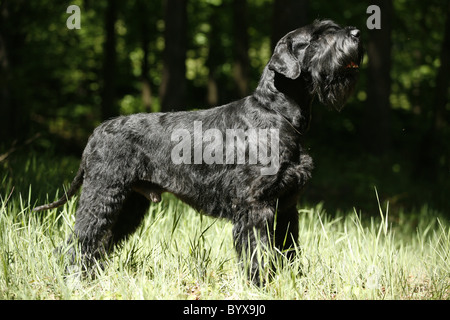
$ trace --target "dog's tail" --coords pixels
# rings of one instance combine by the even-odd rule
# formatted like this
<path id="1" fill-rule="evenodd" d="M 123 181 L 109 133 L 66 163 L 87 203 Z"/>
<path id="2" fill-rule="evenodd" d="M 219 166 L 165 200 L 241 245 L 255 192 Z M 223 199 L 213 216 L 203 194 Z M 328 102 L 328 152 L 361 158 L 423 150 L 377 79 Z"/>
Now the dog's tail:
<path id="1" fill-rule="evenodd" d="M 81 164 L 76 175 L 69 188 L 69 189 L 65 195 L 64 195 L 58 200 L 52 203 L 40 206 L 37 207 L 33 209 L 33 212 L 41 211 L 56 208 L 64 204 L 75 194 L 82 184 L 83 180 L 84 172 L 84 168 L 83 164 Z"/>

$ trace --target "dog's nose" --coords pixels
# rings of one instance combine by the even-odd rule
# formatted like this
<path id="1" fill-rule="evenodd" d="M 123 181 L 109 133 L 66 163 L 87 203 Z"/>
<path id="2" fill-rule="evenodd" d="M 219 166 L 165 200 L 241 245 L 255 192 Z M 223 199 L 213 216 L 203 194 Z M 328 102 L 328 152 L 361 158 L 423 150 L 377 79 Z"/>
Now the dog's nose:
<path id="1" fill-rule="evenodd" d="M 350 35 L 355 38 L 359 38 L 360 34 L 360 31 L 357 29 L 354 29 L 350 30 Z"/>

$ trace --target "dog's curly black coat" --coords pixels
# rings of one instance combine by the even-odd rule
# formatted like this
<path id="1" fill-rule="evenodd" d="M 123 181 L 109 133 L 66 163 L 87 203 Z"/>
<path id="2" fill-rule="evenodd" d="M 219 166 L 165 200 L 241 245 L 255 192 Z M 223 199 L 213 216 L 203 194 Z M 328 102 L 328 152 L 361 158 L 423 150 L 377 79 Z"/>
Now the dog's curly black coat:
<path id="1" fill-rule="evenodd" d="M 322 20 L 290 32 L 279 41 L 270 60 L 264 70 L 258 86 L 252 95 L 226 105 L 202 111 L 142 114 L 118 117 L 103 123 L 92 134 L 83 153 L 79 169 L 66 195 L 54 203 L 35 208 L 35 212 L 63 205 L 83 185 L 76 216 L 74 235 L 80 245 L 84 265 L 88 266 L 133 232 L 139 226 L 151 202 L 160 202 L 162 192 L 170 192 L 197 210 L 206 214 L 231 220 L 234 224 L 233 233 L 234 241 L 238 254 L 254 251 L 259 240 L 264 246 L 272 242 L 289 257 L 293 255 L 298 236 L 298 213 L 296 206 L 302 188 L 311 175 L 313 166 L 312 159 L 303 151 L 300 141 L 309 124 L 311 104 L 315 96 L 323 104 L 340 110 L 354 88 L 362 55 L 362 47 L 358 30 L 353 27 L 342 27 L 329 20 Z M 175 164 L 170 160 L 172 150 L 178 141 L 172 141 L 171 136 L 176 129 L 183 129 L 194 135 L 194 121 L 201 121 L 203 130 L 214 128 L 225 134 L 226 129 L 277 129 L 279 133 L 279 168 L 274 175 L 261 175 L 262 163 L 250 164 L 247 158 L 245 164 Z M 250 276 L 259 283 L 258 262 L 251 261 Z"/>

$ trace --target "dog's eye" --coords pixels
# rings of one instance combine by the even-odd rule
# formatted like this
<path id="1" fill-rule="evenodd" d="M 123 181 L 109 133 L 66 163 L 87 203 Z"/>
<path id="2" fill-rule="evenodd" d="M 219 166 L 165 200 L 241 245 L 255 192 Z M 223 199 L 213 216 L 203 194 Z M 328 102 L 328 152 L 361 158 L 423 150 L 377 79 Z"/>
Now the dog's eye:
<path id="1" fill-rule="evenodd" d="M 309 43 L 302 42 L 300 43 L 298 43 L 294 45 L 294 50 L 301 50 L 305 48 L 308 44 Z"/>

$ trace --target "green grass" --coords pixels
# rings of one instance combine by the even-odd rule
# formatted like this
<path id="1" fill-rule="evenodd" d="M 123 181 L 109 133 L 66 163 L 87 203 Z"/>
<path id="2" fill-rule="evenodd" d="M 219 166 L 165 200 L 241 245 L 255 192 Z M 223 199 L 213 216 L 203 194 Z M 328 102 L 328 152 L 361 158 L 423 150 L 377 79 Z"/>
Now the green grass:
<path id="1" fill-rule="evenodd" d="M 69 268 L 69 276 L 65 276 L 66 262 L 53 252 L 71 232 L 74 222 L 76 198 L 61 208 L 41 213 L 31 213 L 38 196 L 45 202 L 45 190 L 34 190 L 37 185 L 33 177 L 35 170 L 44 172 L 41 178 L 49 183 L 66 174 L 56 167 L 32 159 L 23 161 L 28 166 L 16 165 L 24 170 L 17 178 L 5 170 L 0 198 L 0 299 L 450 299 L 450 229 L 448 221 L 426 207 L 414 212 L 390 212 L 387 205 L 380 206 L 379 216 L 370 218 L 353 211 L 342 214 L 326 213 L 321 204 L 306 208 L 300 208 L 300 237 L 299 258 L 266 277 L 266 285 L 259 289 L 247 281 L 237 262 L 231 235 L 232 226 L 229 222 L 202 216 L 171 196 L 164 196 L 163 201 L 150 207 L 149 214 L 138 231 L 106 261 L 104 270 L 98 268 L 95 279 L 83 279 L 78 277 L 75 270 Z M 57 197 L 55 192 L 48 197 L 52 199 Z M 375 192 L 372 200 L 377 203 Z M 269 255 L 266 259 L 277 259 Z"/>

